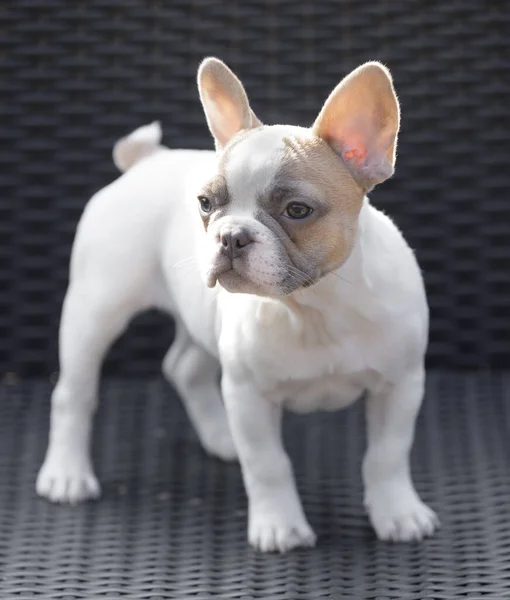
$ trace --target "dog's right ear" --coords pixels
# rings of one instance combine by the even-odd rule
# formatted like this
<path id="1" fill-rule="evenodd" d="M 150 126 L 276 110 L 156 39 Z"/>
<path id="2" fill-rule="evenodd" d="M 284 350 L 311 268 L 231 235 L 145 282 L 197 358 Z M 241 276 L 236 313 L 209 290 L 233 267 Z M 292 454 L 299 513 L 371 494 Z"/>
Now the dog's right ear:
<path id="1" fill-rule="evenodd" d="M 226 145 L 234 135 L 242 130 L 251 129 L 262 125 L 250 108 L 248 98 L 241 82 L 229 68 L 221 61 L 215 58 L 206 58 L 200 65 L 197 78 L 200 97 L 202 103 L 209 128 L 215 140 L 216 148 L 220 149 Z"/>

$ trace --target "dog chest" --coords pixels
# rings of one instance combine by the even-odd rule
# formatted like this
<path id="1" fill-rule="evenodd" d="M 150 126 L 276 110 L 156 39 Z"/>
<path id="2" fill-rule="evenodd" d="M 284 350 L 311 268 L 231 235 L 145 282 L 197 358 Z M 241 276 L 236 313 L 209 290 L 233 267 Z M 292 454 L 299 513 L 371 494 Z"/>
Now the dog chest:
<path id="1" fill-rule="evenodd" d="M 376 374 L 369 366 L 366 345 L 356 335 L 345 335 L 342 341 L 334 344 L 318 345 L 302 345 L 280 337 L 265 345 L 265 351 L 257 353 L 257 358 L 253 366 L 263 387 L 266 387 L 269 396 L 277 402 L 283 402 L 287 409 L 297 412 L 308 412 L 316 410 L 338 410 L 346 407 L 358 399 L 366 388 L 371 385 Z"/>
<path id="2" fill-rule="evenodd" d="M 346 407 L 360 397 L 366 389 L 372 389 L 384 372 L 384 356 L 388 356 L 388 346 L 385 342 L 384 330 L 377 322 L 365 320 L 354 311 L 342 310 L 340 303 L 331 303 L 335 310 L 323 311 L 301 307 L 299 312 L 290 310 L 276 302 L 260 302 L 254 307 L 255 301 L 247 298 L 246 302 L 254 303 L 241 312 L 234 311 L 234 305 L 228 306 L 230 319 L 223 321 L 224 331 L 224 348 L 228 348 L 230 361 L 244 363 L 246 376 L 253 378 L 261 392 L 275 402 L 283 402 L 290 411 L 307 412 L 315 410 L 336 410 Z M 241 313 L 245 318 L 238 318 Z"/>
<path id="3" fill-rule="evenodd" d="M 344 375 L 337 373 L 329 375 L 323 375 L 311 380 L 289 380 L 278 385 L 277 393 L 285 408 L 291 411 L 303 413 L 318 410 L 337 410 L 345 408 L 354 402 L 363 394 L 364 388 L 360 383 L 364 377 L 360 373 L 357 377 Z"/>

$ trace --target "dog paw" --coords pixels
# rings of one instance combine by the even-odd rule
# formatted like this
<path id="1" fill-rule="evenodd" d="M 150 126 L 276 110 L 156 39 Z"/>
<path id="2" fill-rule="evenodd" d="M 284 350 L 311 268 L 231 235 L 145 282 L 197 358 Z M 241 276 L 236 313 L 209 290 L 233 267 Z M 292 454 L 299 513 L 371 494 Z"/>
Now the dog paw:
<path id="1" fill-rule="evenodd" d="M 256 549 L 265 552 L 277 552 L 284 553 L 298 547 L 313 547 L 316 542 L 316 536 L 305 518 L 292 521 L 282 515 L 278 517 L 274 515 L 257 515 L 250 519 L 249 532 L 248 536 L 250 545 Z"/>
<path id="2" fill-rule="evenodd" d="M 425 505 L 413 491 L 403 497 L 396 495 L 392 498 L 385 493 L 377 499 L 377 494 L 371 494 L 371 500 L 366 502 L 367 508 L 372 525 L 379 539 L 384 541 L 403 542 L 419 541 L 432 535 L 439 526 L 439 520 L 435 512 Z"/>
<path id="3" fill-rule="evenodd" d="M 100 485 L 90 465 L 88 460 L 77 460 L 49 458 L 44 463 L 39 472 L 36 483 L 36 490 L 39 495 L 53 502 L 74 504 L 89 499 L 97 499 L 101 493 Z"/>

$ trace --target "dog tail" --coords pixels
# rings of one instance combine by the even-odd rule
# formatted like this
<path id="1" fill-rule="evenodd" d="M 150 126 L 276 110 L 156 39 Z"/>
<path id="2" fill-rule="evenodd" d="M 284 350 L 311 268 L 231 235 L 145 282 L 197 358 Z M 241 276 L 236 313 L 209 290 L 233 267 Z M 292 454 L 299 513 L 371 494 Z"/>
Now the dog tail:
<path id="1" fill-rule="evenodd" d="M 113 161 L 116 166 L 121 172 L 125 172 L 141 159 L 153 153 L 160 145 L 162 137 L 162 130 L 159 121 L 155 121 L 150 124 L 141 127 L 116 142 L 113 149 Z"/>

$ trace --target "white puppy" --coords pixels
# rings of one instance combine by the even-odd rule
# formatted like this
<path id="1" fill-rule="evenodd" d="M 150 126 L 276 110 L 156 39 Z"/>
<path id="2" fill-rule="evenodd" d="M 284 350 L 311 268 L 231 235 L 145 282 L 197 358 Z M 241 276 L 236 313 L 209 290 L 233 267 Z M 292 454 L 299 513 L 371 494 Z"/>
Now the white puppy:
<path id="1" fill-rule="evenodd" d="M 142 128 L 116 143 L 114 161 L 126 174 L 91 198 L 78 227 L 72 256 L 70 282 L 63 309 L 60 333 L 60 377 L 53 394 L 49 448 L 37 481 L 37 492 L 55 502 L 75 502 L 100 495 L 90 456 L 91 423 L 96 406 L 99 370 L 106 351 L 136 313 L 154 307 L 168 311 L 176 320 L 176 340 L 164 360 L 163 372 L 176 386 L 206 451 L 227 460 L 239 457 L 249 501 L 249 542 L 263 551 L 284 551 L 316 542 L 297 494 L 290 461 L 283 447 L 280 428 L 283 407 L 298 411 L 344 408 L 366 392 L 368 447 L 363 465 L 366 509 L 377 534 L 382 540 L 409 541 L 431 535 L 437 524 L 436 516 L 418 497 L 411 479 L 409 457 L 416 419 L 424 391 L 424 358 L 428 334 L 428 309 L 420 271 L 412 252 L 391 220 L 371 206 L 365 194 L 393 174 L 399 123 L 399 108 L 389 72 L 379 63 L 367 63 L 350 74 L 333 91 L 310 129 L 291 126 L 263 126 L 253 114 L 242 84 L 221 61 L 210 58 L 203 61 L 198 74 L 199 92 L 217 151 L 172 151 L 160 146 L 161 132 L 157 123 Z"/>

